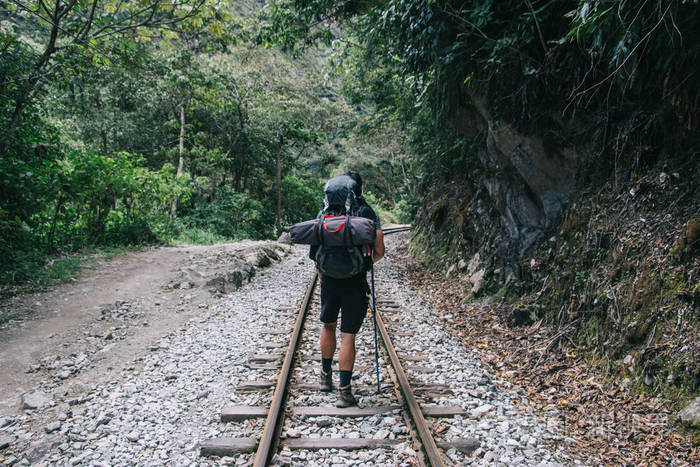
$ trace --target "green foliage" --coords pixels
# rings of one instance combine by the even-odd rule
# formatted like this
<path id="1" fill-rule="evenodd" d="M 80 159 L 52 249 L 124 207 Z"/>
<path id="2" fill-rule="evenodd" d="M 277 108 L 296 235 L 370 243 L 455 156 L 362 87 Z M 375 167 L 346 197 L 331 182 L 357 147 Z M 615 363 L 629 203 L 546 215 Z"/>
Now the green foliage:
<path id="1" fill-rule="evenodd" d="M 111 158 L 87 152 L 73 150 L 50 165 L 43 173 L 42 185 L 51 196 L 44 194 L 42 206 L 35 200 L 40 190 L 30 191 L 18 199 L 27 201 L 17 206 L 10 201 L 0 212 L 0 229 L 3 233 L 0 249 L 3 260 L 1 271 L 3 282 L 11 283 L 23 281 L 33 276 L 33 271 L 42 261 L 45 255 L 54 251 L 56 245 L 60 245 L 62 251 L 74 251 L 87 245 L 138 244 L 168 240 L 173 229 L 168 213 L 169 201 L 176 195 L 185 200 L 190 196 L 187 177 L 175 180 L 173 166 L 165 166 L 158 172 L 140 166 L 141 160 L 132 154 L 121 153 Z M 12 180 L 6 180 L 11 172 L 3 172 L 4 182 L 11 186 Z M 35 183 L 39 175 L 27 175 L 23 178 L 34 178 Z"/>
<path id="2" fill-rule="evenodd" d="M 282 223 L 287 225 L 316 216 L 321 202 L 321 185 L 330 174 L 352 167 L 361 169 L 369 187 L 380 196 L 388 213 L 396 199 L 414 192 L 410 158 L 405 150 L 402 125 L 393 114 L 378 122 L 363 106 L 351 106 L 340 93 L 339 75 L 325 68 L 329 51 L 313 47 L 292 56 L 269 47 L 269 43 L 252 44 L 247 41 L 261 30 L 254 20 L 260 5 L 254 1 L 215 3 L 191 0 L 172 5 L 149 1 L 70 3 L 57 10 L 55 1 L 26 3 L 27 9 L 6 5 L 6 18 L 0 25 L 0 238 L 0 278 L 11 285 L 39 277 L 47 260 L 93 246 L 132 245 L 178 241 L 211 242 L 243 238 L 271 238 L 277 206 L 276 165 L 279 153 L 282 179 Z M 183 176 L 175 176 L 181 158 Z"/>
<path id="3" fill-rule="evenodd" d="M 237 239 L 263 239 L 271 237 L 274 226 L 274 212 L 264 208 L 262 203 L 251 198 L 248 194 L 236 192 L 232 187 L 224 186 L 217 189 L 211 202 L 197 204 L 184 221 L 190 228 L 197 228 L 210 231 L 216 235 L 230 240 Z"/>
<path id="4" fill-rule="evenodd" d="M 86 243 L 119 243 L 136 244 L 156 241 L 166 230 L 162 225 L 167 223 L 167 209 L 174 195 L 184 200 L 190 195 L 186 179 L 175 179 L 173 166 L 166 165 L 158 172 L 140 166 L 141 160 L 136 156 L 123 152 L 113 157 L 107 157 L 88 152 L 73 151 L 60 162 L 62 183 L 56 204 L 58 232 L 64 235 L 58 242 L 64 245 L 73 244 L 77 247 Z"/>
<path id="5" fill-rule="evenodd" d="M 402 224 L 408 224 L 412 223 L 419 208 L 422 201 L 419 197 L 415 196 L 405 195 L 396 203 L 392 211 L 396 217 L 398 222 Z"/>
<path id="6" fill-rule="evenodd" d="M 315 218 L 318 214 L 319 210 L 322 206 L 323 194 L 323 186 L 319 180 L 306 180 L 289 175 L 282 180 L 282 226 L 289 226 L 295 223 Z M 267 200 L 275 199 L 272 195 Z M 268 209 L 272 209 L 271 205 Z"/>

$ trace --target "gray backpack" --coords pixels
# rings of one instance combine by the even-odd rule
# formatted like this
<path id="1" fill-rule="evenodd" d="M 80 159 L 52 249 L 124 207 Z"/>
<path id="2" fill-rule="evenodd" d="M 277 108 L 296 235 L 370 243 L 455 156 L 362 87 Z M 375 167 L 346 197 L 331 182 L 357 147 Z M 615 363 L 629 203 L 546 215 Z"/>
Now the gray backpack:
<path id="1" fill-rule="evenodd" d="M 371 261 L 372 246 L 376 237 L 375 221 L 358 215 L 364 208 L 369 209 L 367 205 L 363 206 L 354 193 L 357 184 L 351 177 L 343 175 L 329 180 L 324 189 L 324 207 L 317 219 L 296 224 L 290 228 L 293 243 L 318 245 L 314 258 L 321 273 L 331 278 L 342 279 L 356 276 L 366 270 Z"/>

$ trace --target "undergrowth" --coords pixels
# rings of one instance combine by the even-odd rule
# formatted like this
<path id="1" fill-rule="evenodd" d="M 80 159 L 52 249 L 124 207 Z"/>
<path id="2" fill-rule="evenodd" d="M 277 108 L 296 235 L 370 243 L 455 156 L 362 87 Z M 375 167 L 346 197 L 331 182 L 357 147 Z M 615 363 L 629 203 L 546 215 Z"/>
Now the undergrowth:
<path id="1" fill-rule="evenodd" d="M 670 173 L 656 167 L 624 186 L 617 186 L 611 181 L 596 194 L 582 197 L 567 208 L 558 231 L 523 260 L 519 299 L 537 310 L 535 319 L 542 319 L 555 328 L 561 345 L 586 351 L 590 362 L 603 367 L 611 382 L 620 383 L 641 392 L 658 392 L 678 401 L 700 391 L 700 343 L 696 340 L 700 330 L 698 317 L 700 261 L 695 225 L 698 221 L 699 192 L 695 183 L 698 167 L 686 165 Z"/>
<path id="2" fill-rule="evenodd" d="M 552 337 L 548 351 L 560 352 L 572 349 L 603 370 L 610 384 L 623 386 L 633 391 L 661 394 L 678 405 L 700 391 L 700 322 L 698 314 L 700 299 L 700 192 L 696 181 L 700 175 L 700 164 L 691 160 L 668 167 L 650 167 L 622 185 L 612 177 L 597 190 L 581 194 L 567 206 L 558 226 L 521 257 L 508 273 L 501 259 L 492 253 L 499 230 L 497 221 L 488 221 L 490 214 L 487 210 L 464 226 L 452 221 L 470 209 L 464 187 L 427 201 L 422 208 L 422 221 L 412 240 L 412 247 L 430 267 L 456 272 L 453 276 L 462 281 L 467 292 L 471 286 L 465 266 L 475 251 L 482 251 L 482 263 L 487 271 L 482 292 L 500 301 L 499 312 L 511 326 L 529 326 L 539 321 L 548 326 Z"/>

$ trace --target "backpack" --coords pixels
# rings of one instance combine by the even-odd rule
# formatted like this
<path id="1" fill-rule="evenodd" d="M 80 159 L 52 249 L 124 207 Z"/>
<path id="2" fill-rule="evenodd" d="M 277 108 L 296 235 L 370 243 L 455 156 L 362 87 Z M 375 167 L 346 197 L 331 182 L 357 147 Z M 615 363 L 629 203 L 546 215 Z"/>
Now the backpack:
<path id="1" fill-rule="evenodd" d="M 314 258 L 321 273 L 335 279 L 344 279 L 354 277 L 367 270 L 371 260 L 371 244 L 356 245 L 352 238 L 353 227 L 351 228 L 352 217 L 357 217 L 356 223 L 366 220 L 360 215 L 364 207 L 369 208 L 363 200 L 355 195 L 357 184 L 352 178 L 346 175 L 331 178 L 324 187 L 324 207 L 318 218 L 317 225 L 325 227 L 328 220 L 339 217 L 346 217 L 337 229 L 342 229 L 346 239 L 343 245 L 331 246 L 321 241 Z"/>

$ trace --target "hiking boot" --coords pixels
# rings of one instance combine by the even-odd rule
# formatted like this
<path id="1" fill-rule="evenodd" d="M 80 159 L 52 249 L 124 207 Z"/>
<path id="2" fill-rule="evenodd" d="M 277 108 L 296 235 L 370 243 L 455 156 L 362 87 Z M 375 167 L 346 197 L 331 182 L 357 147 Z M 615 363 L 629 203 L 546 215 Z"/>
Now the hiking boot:
<path id="1" fill-rule="evenodd" d="M 332 390 L 333 386 L 332 385 L 332 372 L 327 373 L 322 370 L 321 369 L 320 384 L 320 391 L 328 392 Z"/>
<path id="2" fill-rule="evenodd" d="M 343 387 L 339 387 L 339 394 L 336 406 L 340 408 L 344 408 L 357 405 L 357 401 L 353 395 L 351 390 L 351 386 L 348 385 Z"/>

